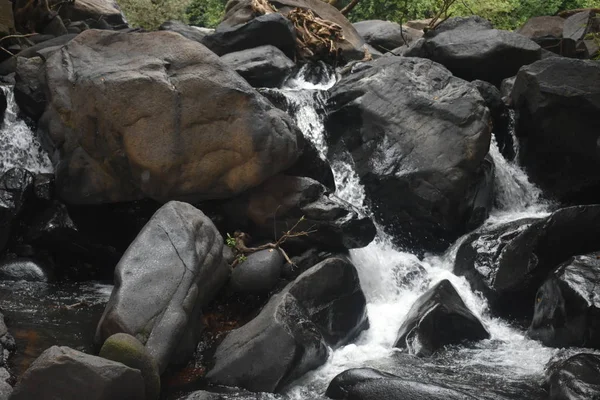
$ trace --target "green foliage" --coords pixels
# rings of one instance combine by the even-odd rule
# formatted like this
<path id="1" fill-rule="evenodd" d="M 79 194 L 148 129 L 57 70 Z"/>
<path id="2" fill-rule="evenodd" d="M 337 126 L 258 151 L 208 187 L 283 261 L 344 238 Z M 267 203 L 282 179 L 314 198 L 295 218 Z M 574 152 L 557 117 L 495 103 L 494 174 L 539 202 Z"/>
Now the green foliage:
<path id="1" fill-rule="evenodd" d="M 187 16 L 191 25 L 212 28 L 216 27 L 220 22 L 224 14 L 225 6 L 227 2 L 226 0 L 191 0 L 191 2 L 187 8 L 186 13 Z"/>
<path id="2" fill-rule="evenodd" d="M 188 23 L 187 16 L 185 12 L 189 4 L 190 0 L 119 0 L 119 4 L 131 26 L 143 28 L 149 30 L 155 30 L 164 22 L 170 20 L 177 20 Z"/>
<path id="3" fill-rule="evenodd" d="M 598 6 L 598 0 L 458 0 L 451 6 L 449 14 L 453 16 L 461 16 L 478 15 L 491 21 L 496 28 L 513 30 L 518 28 L 531 17 L 545 15 L 554 15 L 559 12 L 565 10 Z M 436 17 L 443 4 L 444 0 L 361 0 L 348 17 L 353 22 L 370 19 L 380 19 L 393 21 L 401 23 L 410 20 Z"/>
<path id="4" fill-rule="evenodd" d="M 243 255 L 244 254 L 239 254 L 236 258 L 237 262 L 237 266 L 238 265 L 246 261 L 247 260 L 247 256 Z"/>
<path id="5" fill-rule="evenodd" d="M 226 245 L 231 248 L 235 248 L 236 244 L 236 239 L 233 237 L 228 233 L 227 232 Z"/>

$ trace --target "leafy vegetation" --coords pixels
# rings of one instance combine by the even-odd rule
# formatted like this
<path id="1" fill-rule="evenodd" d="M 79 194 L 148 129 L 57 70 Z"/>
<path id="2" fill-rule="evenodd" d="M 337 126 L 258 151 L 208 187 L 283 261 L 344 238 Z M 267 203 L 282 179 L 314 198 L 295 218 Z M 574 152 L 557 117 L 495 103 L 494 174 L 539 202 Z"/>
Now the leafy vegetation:
<path id="1" fill-rule="evenodd" d="M 445 5 L 451 3 L 446 16 L 458 16 L 479 15 L 491 21 L 495 27 L 502 29 L 517 29 L 530 17 L 542 15 L 554 15 L 559 12 L 565 10 L 598 6 L 598 0 L 357 0 L 328 0 L 339 9 L 351 9 L 347 16 L 352 22 L 370 19 L 381 19 L 402 22 L 415 19 L 432 18 L 438 16 Z M 168 19 L 178 19 L 197 26 L 214 27 L 219 23 L 224 13 L 227 0 L 118 0 L 131 24 L 148 29 L 154 29 Z"/>

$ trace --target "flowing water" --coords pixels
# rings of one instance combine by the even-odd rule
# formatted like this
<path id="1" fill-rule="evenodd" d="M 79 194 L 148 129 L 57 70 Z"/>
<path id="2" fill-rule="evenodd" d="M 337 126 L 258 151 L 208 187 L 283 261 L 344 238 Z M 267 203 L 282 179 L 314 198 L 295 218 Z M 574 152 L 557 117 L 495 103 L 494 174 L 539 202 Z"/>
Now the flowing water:
<path id="1" fill-rule="evenodd" d="M 542 396 L 539 385 L 546 364 L 556 351 L 526 337 L 522 328 L 514 327 L 508 322 L 490 315 L 487 302 L 481 294 L 473 291 L 466 280 L 452 273 L 454 259 L 461 239 L 443 255 L 428 255 L 422 259 L 413 254 L 396 249 L 384 232 L 380 228 L 376 240 L 365 248 L 352 250 L 351 257 L 358 270 L 362 288 L 367 298 L 370 327 L 354 343 L 331 351 L 328 362 L 320 368 L 306 375 L 288 388 L 287 395 L 294 399 L 308 399 L 320 397 L 333 377 L 346 369 L 370 366 L 401 375 L 440 383 L 447 382 L 473 393 L 474 382 L 480 383 L 488 394 L 480 394 L 477 398 L 534 398 Z M 432 358 L 418 362 L 401 351 L 392 348 L 398 329 L 416 299 L 428 289 L 444 278 L 450 280 L 468 306 L 484 322 L 492 337 L 469 347 L 454 347 L 443 351 Z M 495 208 L 484 225 L 491 225 L 525 217 L 542 217 L 548 214 L 549 204 L 543 200 L 542 192 L 529 181 L 527 176 L 519 166 L 504 159 L 493 139 L 489 152 L 495 163 Z M 313 141 L 325 158 L 327 150 L 323 121 L 326 90 L 335 84 L 334 74 L 330 74 L 315 82 L 314 77 L 307 78 L 308 67 L 304 67 L 279 91 L 288 100 L 289 110 L 306 137 Z M 365 204 L 365 192 L 347 156 L 331 160 L 337 187 L 336 195 L 370 214 Z"/>
<path id="2" fill-rule="evenodd" d="M 18 117 L 19 110 L 14 97 L 13 88 L 10 86 L 0 86 L 0 90 L 4 91 L 7 101 L 7 107 L 3 122 L 0 121 L 0 164 L 0 174 L 14 167 L 18 167 L 26 169 L 34 173 L 46 173 L 54 171 L 47 153 L 43 149 L 37 137 L 23 120 Z"/>

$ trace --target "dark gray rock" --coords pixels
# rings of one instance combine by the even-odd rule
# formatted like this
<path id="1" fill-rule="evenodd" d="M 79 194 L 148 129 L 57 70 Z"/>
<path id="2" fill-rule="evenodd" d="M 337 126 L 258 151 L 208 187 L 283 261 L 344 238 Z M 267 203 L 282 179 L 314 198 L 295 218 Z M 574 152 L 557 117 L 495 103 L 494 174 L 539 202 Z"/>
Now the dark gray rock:
<path id="1" fill-rule="evenodd" d="M 548 278 L 536 293 L 534 315 L 528 331 L 529 336 L 540 341 L 548 346 L 559 347 L 570 347 L 574 346 L 600 349 L 600 299 L 597 293 L 597 289 L 600 285 L 600 253 L 592 253 L 587 255 L 577 256 L 560 265 L 556 271 Z"/>
<path id="2" fill-rule="evenodd" d="M 274 107 L 208 49 L 173 32 L 124 33 L 98 30 L 86 30 L 46 61 L 46 91 L 52 95 L 38 126 L 39 134 L 50 143 L 57 163 L 56 184 L 58 195 L 69 204 L 96 204 L 122 202 L 151 198 L 164 203 L 172 199 L 194 201 L 231 197 L 263 182 L 269 177 L 292 166 L 303 149 L 298 138 L 302 135 L 289 116 Z"/>
<path id="3" fill-rule="evenodd" d="M 201 42 L 212 51 L 220 56 L 225 54 L 267 45 L 271 45 L 281 50 L 284 54 L 290 58 L 294 58 L 296 42 L 296 35 L 295 30 L 291 22 L 286 19 L 283 15 L 276 13 L 270 13 L 272 14 L 262 15 L 247 22 L 241 25 L 230 27 L 223 27 L 219 26 L 213 34 L 205 36 Z"/>
<path id="4" fill-rule="evenodd" d="M 121 332 L 134 336 L 144 344 L 163 372 L 170 362 L 181 362 L 192 355 L 201 333 L 201 310 L 214 296 L 227 280 L 229 273 L 229 267 L 223 258 L 223 239 L 210 220 L 200 211 L 186 203 L 169 202 L 157 211 L 125 253 L 115 270 L 115 286 L 96 333 L 96 342 L 100 345 L 111 335 Z"/>
<path id="5" fill-rule="evenodd" d="M 428 38 L 434 37 L 443 33 L 455 30 L 478 31 L 493 29 L 491 22 L 482 17 L 475 15 L 471 16 L 465 17 L 456 17 L 450 18 L 436 25 L 434 29 L 428 31 L 425 36 Z"/>
<path id="6" fill-rule="evenodd" d="M 456 24 L 451 18 L 426 35 L 423 40 L 416 43 L 406 52 L 404 56 L 428 58 L 445 66 L 456 76 L 468 80 L 480 79 L 498 86 L 503 79 L 515 75 L 521 67 L 539 60 L 541 56 L 541 50 L 540 46 L 528 38 L 513 32 L 491 29 L 475 19 L 471 18 Z"/>
<path id="7" fill-rule="evenodd" d="M 287 175 L 312 178 L 326 187 L 334 194 L 336 190 L 335 179 L 329 162 L 322 157 L 314 143 L 309 140 L 305 140 L 303 152 L 294 165 L 283 172 Z"/>
<path id="8" fill-rule="evenodd" d="M 40 118 L 43 113 L 47 103 L 42 82 L 45 71 L 45 61 L 40 57 L 30 57 L 32 58 L 17 57 L 17 65 L 15 78 L 16 82 L 14 90 L 15 99 L 21 112 L 25 113 L 29 117 L 36 121 Z"/>
<path id="9" fill-rule="evenodd" d="M 221 57 L 222 61 L 233 69 L 254 87 L 279 87 L 294 67 L 295 63 L 291 60 L 278 48 L 271 45 L 267 45 L 226 54 Z"/>
<path id="10" fill-rule="evenodd" d="M 271 249 L 256 252 L 248 255 L 246 260 L 238 264 L 233 270 L 230 281 L 230 285 L 233 291 L 237 293 L 267 293 L 275 287 L 281 275 L 282 267 L 285 261 L 284 257 L 279 250 Z"/>
<path id="11" fill-rule="evenodd" d="M 39 52 L 48 48 L 60 48 L 69 42 L 77 36 L 76 34 L 67 34 L 37 44 L 22 50 L 7 60 L 0 63 L 0 76 L 16 72 L 17 64 L 17 58 L 20 57 L 29 58 L 39 56 Z"/>
<path id="12" fill-rule="evenodd" d="M 7 106 L 7 100 L 4 90 L 0 90 L 0 124 L 1 126 L 4 120 L 5 113 Z"/>
<path id="13" fill-rule="evenodd" d="M 525 219 L 481 229 L 469 235 L 458 248 L 454 269 L 455 274 L 466 277 L 474 289 L 482 292 L 488 299 L 492 311 L 500 315 L 531 316 L 531 309 L 522 305 L 533 303 L 536 292 L 551 271 L 574 255 L 585 254 L 596 250 L 598 246 L 597 238 L 600 233 L 600 205 L 565 207 L 547 217 L 539 219 Z"/>
<path id="14" fill-rule="evenodd" d="M 91 400 L 145 400 L 144 387 L 144 382 L 139 370 L 129 368 L 122 364 L 99 357 L 88 355 L 66 347 L 53 346 L 40 355 L 23 375 L 10 398 L 12 400 L 57 400 L 79 400 L 83 398 Z"/>
<path id="15" fill-rule="evenodd" d="M 331 89 L 326 124 L 331 152 L 342 153 L 336 146 L 343 146 L 350 154 L 369 198 L 377 221 L 393 234 L 397 244 L 418 249 L 441 250 L 466 231 L 468 222 L 473 213 L 474 202 L 485 174 L 484 160 L 490 145 L 490 115 L 482 98 L 475 86 L 455 77 L 441 65 L 425 59 L 398 57 L 385 57 L 370 63 L 365 63 L 359 71 L 345 77 Z"/>
<path id="16" fill-rule="evenodd" d="M 66 28 L 63 22 L 61 17 L 59 15 L 55 15 L 46 25 L 41 33 L 51 35 L 54 37 L 58 37 L 69 33 Z"/>
<path id="17" fill-rule="evenodd" d="M 403 27 L 397 23 L 388 21 L 378 20 L 368 20 L 354 23 L 353 25 L 357 32 L 362 36 L 366 43 L 373 47 L 377 50 L 385 53 L 404 45 L 409 45 L 418 39 L 423 35 L 422 31 L 407 27 Z"/>
<path id="18" fill-rule="evenodd" d="M 595 400 L 600 398 L 600 356 L 596 354 L 590 354 L 582 353 L 571 357 L 566 360 L 558 362 L 550 366 L 546 372 L 546 384 L 549 388 L 549 400 Z"/>
<path id="19" fill-rule="evenodd" d="M 0 252 L 4 249 L 9 239 L 14 222 L 21 212 L 24 205 L 32 194 L 33 182 L 33 175 L 26 170 L 18 168 L 14 168 L 5 172 L 0 178 Z"/>
<path id="20" fill-rule="evenodd" d="M 477 341 L 490 338 L 489 333 L 478 318 L 469 310 L 452 284 L 447 280 L 443 280 L 420 297 L 411 308 L 405 320 L 401 326 L 394 346 L 400 348 L 407 348 L 410 353 L 422 357 L 429 356 L 447 345 L 458 344 L 468 341 Z"/>
<path id="21" fill-rule="evenodd" d="M 542 60 L 521 69 L 517 76 L 512 93 L 512 103 L 518 114 L 516 128 L 521 144 L 521 159 L 531 178 L 535 182 L 547 193 L 564 202 L 581 203 L 596 203 L 600 198 L 600 175 L 596 173 L 600 166 L 600 119 L 596 117 L 600 112 L 600 63 L 592 61 L 570 59 L 558 57 Z"/>
<path id="22" fill-rule="evenodd" d="M 600 25 L 600 22 L 594 21 L 596 14 L 594 10 L 590 9 L 572 15 L 564 21 L 562 36 L 578 42 L 584 39 L 587 33 L 594 30 L 594 25 Z"/>
<path id="23" fill-rule="evenodd" d="M 420 382 L 402 378 L 398 376 L 368 368 L 346 370 L 334 378 L 327 389 L 326 394 L 329 398 L 338 400 L 394 400 L 405 399 L 418 400 L 474 400 L 475 398 L 464 392 L 449 388 L 443 385 Z"/>
<path id="24" fill-rule="evenodd" d="M 510 110 L 503 100 L 501 92 L 493 85 L 487 82 L 478 80 L 472 82 L 477 88 L 484 99 L 492 117 L 493 133 L 500 151 L 508 160 L 513 160 L 516 155 L 514 151 L 511 123 Z"/>
<path id="25" fill-rule="evenodd" d="M 512 92 L 516 78 L 516 76 L 508 78 L 507 78 L 503 80 L 500 86 L 500 90 L 503 100 L 507 105 L 511 105 L 512 101 Z"/>
<path id="26" fill-rule="evenodd" d="M 273 231 L 278 237 L 296 225 L 295 232 L 310 231 L 308 235 L 287 240 L 286 244 L 305 248 L 314 247 L 330 249 L 346 249 L 363 247 L 369 244 L 375 237 L 376 229 L 370 218 L 362 214 L 351 205 L 332 194 L 321 183 L 309 178 L 279 175 L 270 179 L 259 187 L 225 204 L 224 208 L 228 218 L 236 223 L 256 240 L 262 238 L 273 241 Z"/>
<path id="27" fill-rule="evenodd" d="M 202 43 L 203 38 L 213 33 L 215 31 L 211 29 L 201 28 L 197 27 L 188 25 L 179 21 L 173 20 L 163 23 L 159 28 L 159 30 L 163 30 L 172 31 L 178 33 L 186 38 L 197 42 Z"/>
<path id="28" fill-rule="evenodd" d="M 360 286 L 356 269 L 349 261 L 339 258 L 328 259 L 306 271 L 280 293 L 272 297 L 257 317 L 245 325 L 231 332 L 217 348 L 215 366 L 206 376 L 209 381 L 230 386 L 237 386 L 253 391 L 274 392 L 309 371 L 323 364 L 328 358 L 327 346 L 338 346 L 346 343 L 368 326 L 366 311 L 366 300 Z"/>
<path id="29" fill-rule="evenodd" d="M 0 280 L 5 280 L 20 281 L 18 280 L 41 282 L 47 282 L 52 280 L 52 275 L 48 268 L 31 259 L 16 259 L 14 260 L 8 260 L 0 263 Z"/>
<path id="30" fill-rule="evenodd" d="M 518 33 L 529 38 L 537 43 L 545 50 L 551 51 L 553 53 L 567 57 L 574 57 L 576 49 L 576 41 L 568 37 L 563 38 L 563 30 L 565 23 L 565 19 L 558 16 L 538 16 L 529 19 L 521 28 L 516 31 Z"/>

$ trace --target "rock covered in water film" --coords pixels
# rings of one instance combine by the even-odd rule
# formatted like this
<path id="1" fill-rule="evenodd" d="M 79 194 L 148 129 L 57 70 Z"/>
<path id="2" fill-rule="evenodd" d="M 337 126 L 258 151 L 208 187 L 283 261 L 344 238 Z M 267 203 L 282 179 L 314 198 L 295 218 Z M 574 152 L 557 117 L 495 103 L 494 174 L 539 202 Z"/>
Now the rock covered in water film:
<path id="1" fill-rule="evenodd" d="M 563 361 L 557 362 L 549 367 L 546 372 L 546 384 L 549 389 L 549 400 L 593 400 L 600 399 L 600 356 L 596 354 L 590 354 L 582 353 L 571 357 Z"/>
<path id="2" fill-rule="evenodd" d="M 330 258 L 307 270 L 267 303 L 258 316 L 240 328 L 233 330 L 217 348 L 215 365 L 206 376 L 210 382 L 230 386 L 236 386 L 253 391 L 275 392 L 307 372 L 325 363 L 328 356 L 328 346 L 339 346 L 347 343 L 368 327 L 365 297 L 361 289 L 356 269 L 348 260 L 340 258 Z"/>
<path id="3" fill-rule="evenodd" d="M 454 273 L 460 276 L 465 276 L 474 289 L 480 291 L 487 297 L 491 310 L 498 315 L 507 316 L 531 316 L 532 309 L 528 305 L 533 304 L 536 292 L 551 271 L 570 257 L 598 250 L 598 237 L 600 237 L 600 205 L 589 205 L 563 208 L 556 211 L 547 217 L 535 219 L 529 218 L 482 228 L 466 237 L 457 250 Z"/>
<path id="4" fill-rule="evenodd" d="M 464 392 L 441 385 L 406 379 L 387 373 L 368 368 L 346 370 L 334 378 L 327 389 L 326 394 L 329 398 L 337 400 L 417 400 L 475 400 L 476 398 Z"/>
<path id="5" fill-rule="evenodd" d="M 590 254 L 574 257 L 559 266 L 557 270 L 545 281 L 536 294 L 534 313 L 533 319 L 528 331 L 529 336 L 543 342 L 546 346 L 561 347 L 575 346 L 600 349 L 600 252 Z"/>
<path id="6" fill-rule="evenodd" d="M 330 148 L 342 146 L 351 154 L 356 171 L 371 203 L 375 218 L 394 238 L 396 243 L 406 248 L 441 251 L 467 230 L 475 209 L 489 202 L 477 195 L 486 193 L 489 201 L 494 191 L 485 189 L 490 183 L 490 163 L 485 161 L 491 138 L 490 114 L 483 99 L 474 85 L 455 77 L 443 66 L 426 59 L 403 57 L 385 57 L 362 65 L 358 72 L 347 75 L 329 91 L 328 114 L 325 122 Z M 489 210 L 478 211 L 485 219 Z"/>
<path id="7" fill-rule="evenodd" d="M 405 320 L 398 331 L 395 347 L 402 348 L 407 348 L 410 353 L 419 356 L 429 356 L 447 345 L 458 344 L 468 341 L 476 341 L 490 338 L 490 334 L 477 317 L 469 310 L 452 284 L 447 280 L 443 280 L 420 297 L 411 308 Z"/>

